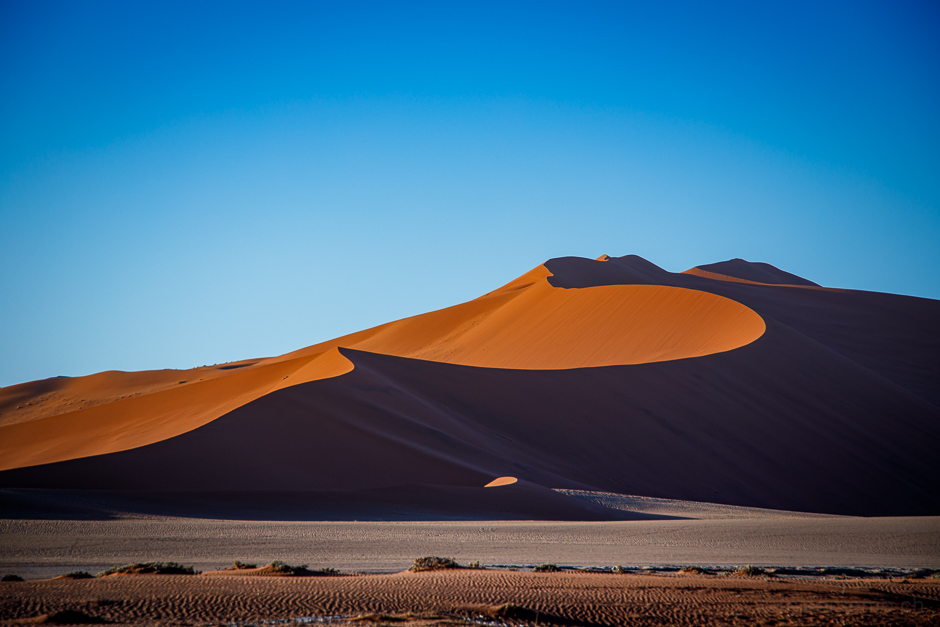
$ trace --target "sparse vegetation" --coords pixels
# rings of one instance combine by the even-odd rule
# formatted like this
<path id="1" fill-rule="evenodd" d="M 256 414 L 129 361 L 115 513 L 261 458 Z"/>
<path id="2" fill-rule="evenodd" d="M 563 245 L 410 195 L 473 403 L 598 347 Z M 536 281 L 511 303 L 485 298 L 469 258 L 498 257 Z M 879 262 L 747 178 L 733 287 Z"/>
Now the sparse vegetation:
<path id="1" fill-rule="evenodd" d="M 618 574 L 624 574 L 629 571 L 624 567 L 621 565 L 617 565 L 612 568 L 612 572 Z"/>
<path id="2" fill-rule="evenodd" d="M 286 576 L 300 576 L 310 574 L 306 564 L 297 566 L 293 566 L 285 563 L 279 560 L 275 560 L 268 564 L 265 568 L 270 570 L 278 574 Z"/>
<path id="3" fill-rule="evenodd" d="M 485 569 L 484 568 L 479 561 L 470 562 L 467 566 L 468 569 L 478 569 L 480 570 Z"/>
<path id="4" fill-rule="evenodd" d="M 561 570 L 556 564 L 550 563 L 546 563 L 534 567 L 533 572 L 543 573 L 560 572 Z"/>
<path id="5" fill-rule="evenodd" d="M 750 565 L 746 565 L 738 568 L 734 571 L 734 574 L 740 576 L 758 576 L 767 575 L 766 571 L 762 568 L 757 566 Z"/>
<path id="6" fill-rule="evenodd" d="M 24 581 L 23 578 L 18 575 L 14 574 L 5 574 L 0 581 L 5 582 L 17 582 Z"/>
<path id="7" fill-rule="evenodd" d="M 146 563 L 136 563 L 123 566 L 110 568 L 102 572 L 99 576 L 102 577 L 114 575 L 173 574 L 188 575 L 192 575 L 196 574 L 192 566 L 187 567 L 174 562 L 148 562 Z"/>
<path id="8" fill-rule="evenodd" d="M 235 559 L 233 568 L 236 570 L 253 569 L 257 568 L 257 564 L 244 563 Z"/>
<path id="9" fill-rule="evenodd" d="M 708 571 L 700 567 L 691 565 L 685 567 L 680 570 L 681 573 L 688 574 L 704 574 Z"/>
<path id="10" fill-rule="evenodd" d="M 429 556 L 416 559 L 412 566 L 408 570 L 416 572 L 451 569 L 458 569 L 462 567 L 452 558 L 446 558 Z"/>

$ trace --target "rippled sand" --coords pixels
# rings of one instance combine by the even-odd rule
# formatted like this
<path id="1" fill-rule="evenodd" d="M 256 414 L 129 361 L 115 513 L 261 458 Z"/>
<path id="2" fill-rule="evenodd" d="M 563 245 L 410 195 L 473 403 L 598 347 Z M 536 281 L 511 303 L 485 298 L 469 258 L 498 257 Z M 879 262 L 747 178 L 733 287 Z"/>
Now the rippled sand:
<path id="1" fill-rule="evenodd" d="M 83 581 L 49 581 L 0 584 L 0 618 L 19 623 L 67 609 L 121 624 L 167 622 L 189 624 L 248 623 L 305 617 L 342 617 L 331 622 L 343 624 L 360 615 L 371 615 L 376 624 L 467 624 L 465 618 L 508 620 L 512 624 L 636 625 L 661 624 L 684 625 L 721 624 L 883 624 L 928 625 L 940 620 L 940 580 L 929 579 L 907 582 L 866 579 L 816 582 L 708 575 L 655 576 L 622 574 L 549 573 L 468 570 L 345 577 L 284 578 L 182 576 L 125 576 Z"/>

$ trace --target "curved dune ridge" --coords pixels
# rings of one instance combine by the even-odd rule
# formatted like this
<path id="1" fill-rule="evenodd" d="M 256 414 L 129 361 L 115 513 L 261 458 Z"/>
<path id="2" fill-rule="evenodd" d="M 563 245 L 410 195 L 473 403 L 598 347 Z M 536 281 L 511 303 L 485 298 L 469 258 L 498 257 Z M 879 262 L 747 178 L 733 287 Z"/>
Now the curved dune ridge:
<path id="1" fill-rule="evenodd" d="M 490 294 L 460 305 L 393 322 L 274 358 L 192 370 L 104 374 L 11 386 L 0 392 L 0 470 L 36 465 L 132 449 L 194 430 L 241 406 L 279 389 L 344 374 L 354 367 L 338 348 L 476 367 L 533 370 L 551 370 L 647 363 L 697 357 L 731 350 L 757 340 L 765 331 L 764 321 L 757 313 L 736 301 L 707 292 L 659 285 L 614 285 L 576 289 L 555 288 L 546 280 L 552 274 L 542 265 Z"/>

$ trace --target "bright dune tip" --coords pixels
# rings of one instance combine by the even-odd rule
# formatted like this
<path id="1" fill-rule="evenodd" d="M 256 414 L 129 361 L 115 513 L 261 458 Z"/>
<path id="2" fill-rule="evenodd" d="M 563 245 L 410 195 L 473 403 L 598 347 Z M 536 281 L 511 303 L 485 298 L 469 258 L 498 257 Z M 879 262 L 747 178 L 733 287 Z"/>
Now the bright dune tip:
<path id="1" fill-rule="evenodd" d="M 503 476 L 495 479 L 484 486 L 485 488 L 498 487 L 509 485 L 517 483 L 518 479 L 516 477 L 508 476 Z"/>

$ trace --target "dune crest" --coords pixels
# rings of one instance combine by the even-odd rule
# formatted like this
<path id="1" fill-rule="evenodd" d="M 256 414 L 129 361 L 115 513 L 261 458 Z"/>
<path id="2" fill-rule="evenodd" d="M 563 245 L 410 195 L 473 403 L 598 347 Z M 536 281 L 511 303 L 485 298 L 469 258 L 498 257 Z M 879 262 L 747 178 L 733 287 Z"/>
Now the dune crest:
<path id="1" fill-rule="evenodd" d="M 763 319 L 749 308 L 733 300 L 707 292 L 661 285 L 614 285 L 574 289 L 555 288 L 546 280 L 551 274 L 542 266 L 484 297 L 463 304 L 398 321 L 285 355 L 287 359 L 337 346 L 381 354 L 469 366 L 529 370 L 552 370 L 648 363 L 708 355 L 738 348 L 759 338 L 766 328 Z"/>

